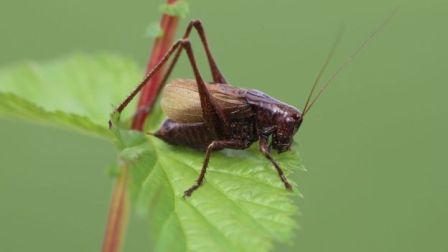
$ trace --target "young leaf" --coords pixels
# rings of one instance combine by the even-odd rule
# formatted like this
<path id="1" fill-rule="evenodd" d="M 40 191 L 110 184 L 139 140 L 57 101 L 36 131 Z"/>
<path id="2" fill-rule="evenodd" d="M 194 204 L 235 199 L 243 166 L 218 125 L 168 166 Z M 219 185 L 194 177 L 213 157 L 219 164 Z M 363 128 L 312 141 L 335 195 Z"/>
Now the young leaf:
<path id="1" fill-rule="evenodd" d="M 11 65 L 0 69 L 0 116 L 14 116 L 37 122 L 62 126 L 80 130 L 102 136 L 111 136 L 107 123 L 113 107 L 127 95 L 131 89 L 141 78 L 141 71 L 133 61 L 119 56 L 105 54 L 90 56 L 83 54 L 78 54 L 72 56 L 42 63 L 28 62 Z"/>
<path id="2" fill-rule="evenodd" d="M 171 4 L 162 4 L 160 7 L 160 11 L 165 14 L 172 16 L 177 16 L 181 18 L 186 18 L 188 15 L 190 11 L 189 10 L 189 6 L 186 0 L 181 0 Z"/>
<path id="3" fill-rule="evenodd" d="M 130 191 L 132 200 L 139 211 L 149 216 L 156 251 L 267 251 L 272 245 L 272 241 L 287 241 L 291 237 L 291 233 L 295 226 L 292 216 L 298 213 L 293 201 L 293 196 L 299 194 L 296 187 L 294 193 L 286 192 L 271 164 L 260 155 L 256 149 L 241 151 L 221 151 L 213 154 L 207 175 L 205 184 L 188 199 L 182 197 L 184 190 L 191 186 L 198 175 L 203 159 L 203 153 L 183 148 L 171 146 L 143 133 L 123 129 L 118 123 L 118 118 L 113 114 L 114 127 L 111 132 L 107 128 L 107 122 L 112 109 L 140 79 L 140 71 L 132 61 L 109 55 L 88 56 L 84 55 L 77 55 L 42 64 L 28 63 L 20 64 L 0 69 L 0 115 L 17 116 L 39 122 L 65 126 L 104 136 L 113 136 L 120 151 L 119 160 L 126 163 L 131 176 Z M 276 157 L 288 174 L 299 165 L 299 159 L 296 152 L 292 151 Z M 163 115 L 158 108 L 153 111 L 147 126 L 153 131 L 158 126 Z"/>
<path id="4" fill-rule="evenodd" d="M 136 144 L 124 146 L 120 155 L 126 163 L 131 175 L 130 191 L 132 200 L 138 211 L 149 216 L 151 233 L 154 241 L 155 251 L 268 251 L 272 246 L 273 241 L 287 242 L 291 237 L 291 233 L 296 225 L 293 219 L 298 210 L 293 201 L 294 196 L 300 195 L 296 186 L 293 193 L 286 191 L 271 164 L 254 148 L 242 151 L 228 150 L 216 152 L 212 156 L 204 185 L 194 192 L 192 197 L 183 199 L 183 191 L 191 186 L 199 174 L 203 159 L 203 153 L 185 148 L 171 146 L 151 136 L 147 136 L 147 142 L 121 139 L 121 142 L 132 142 Z M 291 152 L 276 156 L 288 175 L 301 166 L 295 146 Z M 121 129 L 118 138 L 128 138 Z M 132 133 L 141 135 L 141 139 L 146 135 L 139 133 Z"/>
<path id="5" fill-rule="evenodd" d="M 146 33 L 147 37 L 152 38 L 159 38 L 163 36 L 164 32 L 160 25 L 160 23 L 154 22 L 149 25 L 146 31 Z"/>

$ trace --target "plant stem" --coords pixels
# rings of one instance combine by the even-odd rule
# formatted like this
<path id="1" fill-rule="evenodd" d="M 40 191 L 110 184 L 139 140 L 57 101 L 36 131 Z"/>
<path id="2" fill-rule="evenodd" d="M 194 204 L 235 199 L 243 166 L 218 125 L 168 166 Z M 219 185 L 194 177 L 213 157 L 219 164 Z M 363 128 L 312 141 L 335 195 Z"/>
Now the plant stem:
<path id="1" fill-rule="evenodd" d="M 121 241 L 124 235 L 124 231 L 126 227 L 127 211 L 128 211 L 127 206 L 126 192 L 127 186 L 127 179 L 128 175 L 127 168 L 124 168 L 121 175 L 117 177 L 114 187 L 113 196 L 111 201 L 110 208 L 106 230 L 106 234 L 103 241 L 103 245 L 102 252 L 115 252 L 120 251 L 121 245 Z"/>
<path id="2" fill-rule="evenodd" d="M 161 88 L 162 83 L 161 83 L 165 72 L 165 68 L 162 68 L 159 72 L 155 74 L 145 87 L 142 90 L 137 109 L 138 112 L 134 118 L 132 128 L 138 130 L 142 130 L 147 116 L 150 112 L 155 102 Z M 157 38 L 151 52 L 149 61 L 147 65 L 146 72 L 147 73 L 158 63 L 167 51 L 173 42 L 173 41 L 179 18 L 175 16 L 169 16 L 164 14 L 160 23 L 163 32 L 162 36 Z M 178 0 L 167 0 L 167 4 L 173 4 Z"/>
<path id="3" fill-rule="evenodd" d="M 110 206 L 107 226 L 103 244 L 102 252 L 120 252 L 123 239 L 125 235 L 128 203 L 127 193 L 128 170 L 126 166 L 117 178 L 115 183 Z M 132 129 L 142 131 L 145 122 L 156 100 L 163 83 L 161 83 L 166 69 L 162 68 L 147 84 L 142 90 L 138 104 L 137 111 L 133 119 L 132 125 Z M 179 19 L 177 16 L 171 16 L 163 14 L 160 24 L 163 31 L 163 35 L 155 40 L 146 69 L 146 74 L 159 62 L 172 44 Z M 167 4 L 174 4 L 178 0 L 167 0 Z"/>

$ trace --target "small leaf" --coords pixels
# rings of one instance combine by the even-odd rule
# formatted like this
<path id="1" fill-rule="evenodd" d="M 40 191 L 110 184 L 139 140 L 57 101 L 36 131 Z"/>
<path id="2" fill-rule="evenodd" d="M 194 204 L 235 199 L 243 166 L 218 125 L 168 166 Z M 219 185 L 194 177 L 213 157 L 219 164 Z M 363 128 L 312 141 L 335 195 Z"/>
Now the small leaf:
<path id="1" fill-rule="evenodd" d="M 108 168 L 107 166 L 106 174 L 111 177 L 118 177 L 121 173 L 122 175 L 122 170 L 120 168 L 119 163 L 118 165 L 114 163 L 114 164 L 109 166 Z"/>
<path id="2" fill-rule="evenodd" d="M 172 16 L 177 16 L 182 18 L 186 18 L 188 15 L 190 11 L 189 10 L 189 6 L 186 0 L 181 0 L 171 4 L 164 4 L 160 6 L 160 11 L 165 14 Z"/>
<path id="3" fill-rule="evenodd" d="M 14 64 L 0 69 L 0 116 L 18 117 L 41 123 L 63 126 L 106 137 L 112 137 L 107 124 L 110 112 L 125 97 L 141 78 L 141 71 L 133 61 L 119 56 L 105 54 L 90 56 L 83 54 L 75 55 L 41 63 L 29 62 Z M 125 111 L 124 117 L 129 116 L 131 109 Z"/>
<path id="4" fill-rule="evenodd" d="M 160 23 L 156 22 L 155 23 L 151 23 L 148 27 L 146 33 L 147 37 L 152 38 L 158 38 L 163 36 L 164 32 L 160 25 Z"/>
<path id="5" fill-rule="evenodd" d="M 121 155 L 127 155 L 126 161 L 131 175 L 130 191 L 132 200 L 139 213 L 148 215 L 156 251 L 267 251 L 272 247 L 273 241 L 288 242 L 296 225 L 293 216 L 299 212 L 292 199 L 300 194 L 296 186 L 293 193 L 286 191 L 272 165 L 258 151 L 256 147 L 245 150 L 226 150 L 217 152 L 212 155 L 205 183 L 189 198 L 183 199 L 183 191 L 191 186 L 199 174 L 204 156 L 202 152 L 169 145 L 152 136 L 147 136 L 146 143 L 140 142 L 133 146 L 126 146 Z M 294 170 L 300 169 L 300 162 L 295 145 L 292 151 L 276 156 L 288 175 Z M 126 137 L 124 133 L 118 137 Z"/>

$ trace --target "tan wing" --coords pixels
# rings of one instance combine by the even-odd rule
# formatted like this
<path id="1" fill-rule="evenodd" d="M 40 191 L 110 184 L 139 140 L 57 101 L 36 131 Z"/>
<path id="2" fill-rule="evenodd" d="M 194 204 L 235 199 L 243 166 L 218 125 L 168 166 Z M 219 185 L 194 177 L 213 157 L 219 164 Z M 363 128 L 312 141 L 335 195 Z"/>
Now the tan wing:
<path id="1" fill-rule="evenodd" d="M 203 122 L 202 112 L 197 85 L 195 80 L 183 79 L 177 79 L 166 85 L 164 89 L 161 102 L 162 109 L 169 119 L 180 122 Z M 207 87 L 218 107 L 223 110 L 226 115 L 230 115 L 234 118 L 244 116 L 251 112 L 250 106 L 242 95 L 243 90 L 227 85 L 218 85 L 207 85 Z"/>

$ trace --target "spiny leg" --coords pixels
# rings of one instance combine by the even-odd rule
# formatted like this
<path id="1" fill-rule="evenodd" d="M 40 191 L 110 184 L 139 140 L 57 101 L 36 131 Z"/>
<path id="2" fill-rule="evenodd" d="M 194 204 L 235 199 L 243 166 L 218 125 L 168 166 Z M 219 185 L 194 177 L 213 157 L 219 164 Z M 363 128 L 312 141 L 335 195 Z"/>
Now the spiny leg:
<path id="1" fill-rule="evenodd" d="M 188 189 L 184 192 L 184 197 L 188 197 L 203 184 L 203 183 L 211 154 L 213 151 L 225 148 L 239 149 L 243 149 L 247 147 L 248 146 L 247 142 L 239 140 L 220 140 L 218 141 L 214 141 L 210 144 L 209 145 L 206 150 L 205 157 L 201 171 L 195 183 Z"/>
<path id="2" fill-rule="evenodd" d="M 156 72 L 161 70 L 173 53 L 175 53 L 173 58 L 169 66 L 162 79 L 162 86 L 165 84 L 177 62 L 178 59 L 183 48 L 181 44 L 182 39 L 175 42 L 170 48 L 164 56 L 159 62 L 145 77 L 130 94 L 115 110 L 116 112 L 121 113 L 133 99 L 136 95 L 145 85 L 153 76 Z M 213 79 L 215 83 L 220 83 L 224 84 L 227 83 L 225 79 L 219 70 L 215 61 L 210 51 L 208 44 L 202 24 L 200 20 L 192 20 L 187 27 L 183 37 L 184 39 L 188 38 L 191 32 L 192 28 L 196 29 L 199 35 L 207 56 L 212 73 Z M 137 113 L 149 113 L 150 108 L 143 111 L 137 111 Z M 111 127 L 111 121 L 109 121 L 109 127 Z M 221 120 L 223 119 L 221 116 Z"/>
<path id="3" fill-rule="evenodd" d="M 261 137 L 260 135 L 260 140 L 259 144 L 260 150 L 267 159 L 269 159 L 274 166 L 281 180 L 284 184 L 285 188 L 288 190 L 292 190 L 292 186 L 291 185 L 288 181 L 283 171 L 276 161 L 273 159 L 269 149 L 268 140 L 267 136 L 262 135 Z"/>
<path id="4" fill-rule="evenodd" d="M 229 122 L 222 110 L 218 109 L 207 89 L 206 85 L 199 71 L 190 42 L 188 38 L 193 28 L 197 29 L 206 52 L 212 72 L 213 77 L 215 82 L 226 83 L 224 78 L 220 72 L 209 49 L 208 45 L 202 25 L 199 20 L 192 20 L 188 26 L 184 35 L 184 39 L 180 39 L 182 45 L 178 47 L 165 74 L 162 83 L 165 84 L 177 62 L 184 48 L 187 53 L 191 66 L 192 66 L 198 88 L 204 121 L 212 134 L 217 138 L 222 131 L 226 136 L 228 134 Z"/>
<path id="5" fill-rule="evenodd" d="M 219 137 L 224 134 L 227 135 L 227 131 L 229 127 L 229 123 L 226 116 L 224 115 L 223 111 L 218 108 L 206 86 L 200 73 L 197 65 L 191 45 L 191 42 L 187 39 L 182 39 L 182 48 L 186 50 L 188 57 L 194 73 L 198 89 L 201 106 L 203 115 L 203 119 L 208 129 L 213 133 L 215 137 Z"/>
<path id="6" fill-rule="evenodd" d="M 178 61 L 183 49 L 189 48 L 187 51 L 195 75 L 200 97 L 201 97 L 201 107 L 203 111 L 205 121 L 208 128 L 217 136 L 218 132 L 224 132 L 227 136 L 228 130 L 229 122 L 223 112 L 215 105 L 211 96 L 208 92 L 205 84 L 196 64 L 193 52 L 190 45 L 187 46 L 180 46 L 175 53 L 162 81 L 163 85 L 166 83 L 171 73 Z M 189 24 L 184 34 L 183 39 L 185 41 L 189 41 L 188 38 L 193 28 L 197 30 L 206 53 L 209 63 L 213 78 L 215 83 L 227 84 L 226 80 L 219 70 L 219 69 L 210 51 L 202 24 L 199 20 L 192 20 Z M 204 98 L 209 101 L 203 102 Z M 212 115 L 207 117 L 205 114 Z M 202 81 L 198 81 L 199 78 Z"/>
<path id="7" fill-rule="evenodd" d="M 219 133 L 226 130 L 228 124 L 226 118 L 221 110 L 217 109 L 217 107 L 214 103 L 212 98 L 199 71 L 189 39 L 181 39 L 174 43 L 162 59 L 149 73 L 144 79 L 131 93 L 115 110 L 116 112 L 121 113 L 123 110 L 155 73 L 161 69 L 175 51 L 182 52 L 182 48 L 186 50 L 187 54 L 195 76 L 198 87 L 204 121 L 211 134 L 216 137 L 220 135 Z M 112 123 L 109 119 L 109 127 Z"/>
<path id="8" fill-rule="evenodd" d="M 214 83 L 227 84 L 227 82 L 222 74 L 219 69 L 217 65 L 209 47 L 208 43 L 202 23 L 200 20 L 192 20 L 189 24 L 186 34 L 185 33 L 184 38 L 188 37 L 191 26 L 195 28 L 200 38 L 204 48 L 209 64 L 212 74 L 214 82 Z"/>
<path id="9" fill-rule="evenodd" d="M 121 113 L 133 99 L 137 94 L 146 84 L 154 75 L 155 73 L 161 69 L 168 60 L 169 58 L 175 51 L 177 49 L 181 46 L 181 40 L 179 40 L 173 44 L 164 56 L 159 62 L 145 77 L 123 101 L 115 108 L 114 112 L 116 112 Z M 113 126 L 112 125 L 112 123 L 110 119 L 109 121 L 109 127 Z"/>
<path id="10" fill-rule="evenodd" d="M 214 83 L 227 84 L 227 82 L 224 77 L 220 71 L 210 50 L 203 26 L 200 20 L 192 20 L 187 27 L 185 32 L 183 36 L 183 40 L 189 38 L 192 28 L 195 28 L 199 36 L 202 43 L 208 60 L 212 75 Z M 167 70 L 164 78 L 162 83 L 165 83 L 169 77 L 180 55 L 182 49 L 179 48 L 169 66 Z"/>

